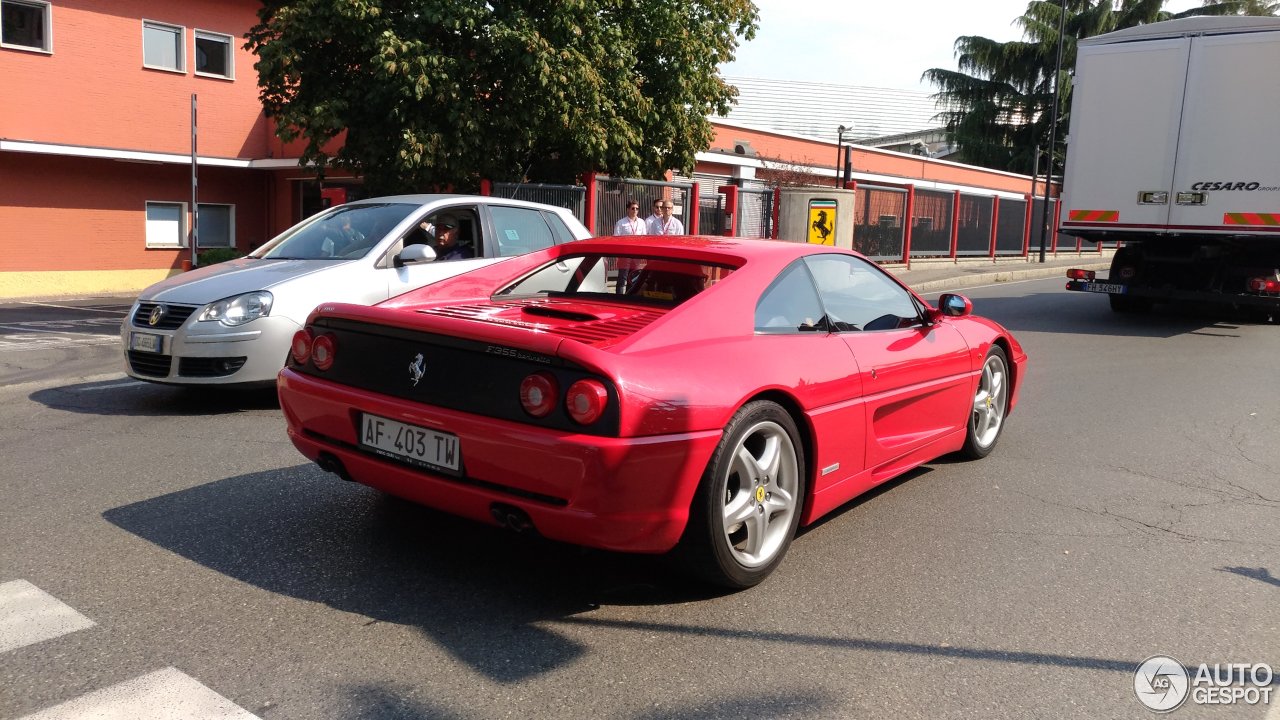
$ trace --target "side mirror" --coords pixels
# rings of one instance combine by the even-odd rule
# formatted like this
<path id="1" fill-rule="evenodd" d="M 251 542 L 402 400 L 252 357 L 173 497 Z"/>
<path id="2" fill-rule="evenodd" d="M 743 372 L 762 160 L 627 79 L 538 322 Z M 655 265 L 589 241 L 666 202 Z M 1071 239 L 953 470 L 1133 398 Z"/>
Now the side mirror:
<path id="1" fill-rule="evenodd" d="M 972 314 L 973 307 L 971 302 L 967 297 L 957 294 L 947 293 L 940 296 L 938 303 L 938 310 L 942 315 L 950 317 L 964 317 Z"/>
<path id="2" fill-rule="evenodd" d="M 394 265 L 397 267 L 402 267 L 406 265 L 426 263 L 435 261 L 438 257 L 435 251 L 431 246 L 424 244 L 414 244 L 406 247 L 394 257 Z"/>

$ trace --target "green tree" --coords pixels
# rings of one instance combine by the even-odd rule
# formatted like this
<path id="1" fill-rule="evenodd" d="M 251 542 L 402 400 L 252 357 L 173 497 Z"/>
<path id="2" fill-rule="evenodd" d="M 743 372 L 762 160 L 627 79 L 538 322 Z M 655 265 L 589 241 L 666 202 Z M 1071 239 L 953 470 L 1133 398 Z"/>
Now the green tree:
<path id="1" fill-rule="evenodd" d="M 304 162 L 357 171 L 373 194 L 449 187 L 461 190 L 474 187 L 478 179 L 563 181 L 592 168 L 627 176 L 656 177 L 671 169 L 689 171 L 714 134 L 707 115 L 725 115 L 737 91 L 718 75 L 718 66 L 733 59 L 740 40 L 754 37 L 759 14 L 751 0 L 488 0 L 266 0 L 245 45 L 256 54 L 261 99 L 282 140 L 305 139 Z M 343 144 L 333 155 L 325 151 L 337 139 Z"/>
<path id="2" fill-rule="evenodd" d="M 923 78 L 938 87 L 939 118 L 945 125 L 950 141 L 959 148 L 961 161 L 992 168 L 1030 174 L 1035 166 L 1036 148 L 1048 142 L 1060 16 L 1065 11 L 1058 139 L 1053 155 L 1055 171 L 1060 168 L 1069 116 L 1072 71 L 1075 63 L 1077 40 L 1112 31 L 1163 20 L 1202 15 L 1247 14 L 1272 15 L 1278 4 L 1251 0 L 1205 1 L 1203 6 L 1178 13 L 1164 11 L 1165 0 L 1031 0 L 1025 13 L 1013 22 L 1023 30 L 1023 40 L 1002 43 L 978 36 L 962 36 L 955 41 L 958 70 L 936 68 L 925 71 Z"/>

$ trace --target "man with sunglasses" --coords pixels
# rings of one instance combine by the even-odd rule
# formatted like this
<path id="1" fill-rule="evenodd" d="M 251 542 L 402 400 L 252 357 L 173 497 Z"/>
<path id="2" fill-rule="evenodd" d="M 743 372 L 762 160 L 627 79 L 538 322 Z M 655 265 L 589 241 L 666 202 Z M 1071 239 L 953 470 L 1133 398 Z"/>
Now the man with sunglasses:
<path id="1" fill-rule="evenodd" d="M 613 235 L 641 235 L 646 234 L 646 221 L 638 217 L 639 207 L 639 203 L 634 200 L 628 200 L 626 207 L 626 215 L 616 222 L 613 229 Z"/>
<path id="2" fill-rule="evenodd" d="M 663 200 L 660 207 L 661 215 L 648 220 L 648 233 L 655 235 L 681 235 L 685 234 L 684 226 L 680 220 L 672 215 L 674 206 L 671 200 Z"/>

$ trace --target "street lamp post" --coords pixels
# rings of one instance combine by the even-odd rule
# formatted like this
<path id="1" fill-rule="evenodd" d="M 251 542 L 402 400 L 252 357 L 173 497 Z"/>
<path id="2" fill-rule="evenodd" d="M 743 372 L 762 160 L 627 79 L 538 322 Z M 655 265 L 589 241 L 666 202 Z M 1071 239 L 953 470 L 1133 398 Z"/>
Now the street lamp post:
<path id="1" fill-rule="evenodd" d="M 1046 237 L 1049 232 L 1049 202 L 1053 171 L 1053 164 L 1059 111 L 1061 71 L 1065 30 L 1066 2 L 1063 0 L 1060 5 L 1060 14 L 1058 26 L 1057 49 L 1055 68 L 1049 143 L 1044 194 L 1044 201 L 1042 209 L 1041 232 L 1039 251 L 1039 261 L 1043 264 L 1046 260 Z"/>
<path id="2" fill-rule="evenodd" d="M 847 127 L 842 124 L 838 126 L 837 159 L 835 165 L 835 187 L 839 188 L 841 186 L 842 170 L 842 160 L 841 155 L 843 148 L 843 134 L 853 129 L 851 127 Z"/>

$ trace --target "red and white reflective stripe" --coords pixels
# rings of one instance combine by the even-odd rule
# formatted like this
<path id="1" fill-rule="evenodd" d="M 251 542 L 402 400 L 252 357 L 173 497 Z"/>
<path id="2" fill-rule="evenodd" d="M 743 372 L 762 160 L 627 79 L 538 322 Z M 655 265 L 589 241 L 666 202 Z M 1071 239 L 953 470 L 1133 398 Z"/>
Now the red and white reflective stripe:
<path id="1" fill-rule="evenodd" d="M 1280 213 L 1224 213 L 1223 225 L 1244 226 L 1280 226 Z"/>
<path id="2" fill-rule="evenodd" d="M 1070 221 L 1089 222 L 1110 222 L 1114 223 L 1119 221 L 1119 210 L 1069 210 L 1068 217 Z"/>

